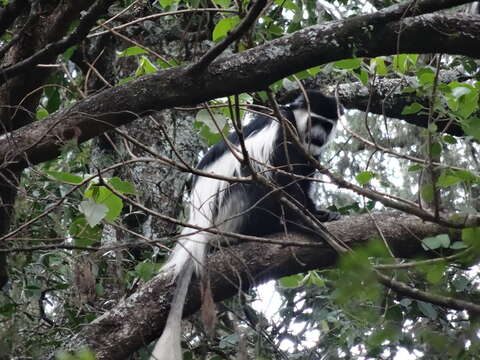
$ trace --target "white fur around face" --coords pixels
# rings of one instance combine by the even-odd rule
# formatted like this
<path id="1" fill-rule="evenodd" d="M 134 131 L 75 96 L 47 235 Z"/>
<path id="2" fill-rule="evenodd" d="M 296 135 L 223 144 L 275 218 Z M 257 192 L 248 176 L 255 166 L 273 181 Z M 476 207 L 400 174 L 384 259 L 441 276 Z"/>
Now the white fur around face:
<path id="1" fill-rule="evenodd" d="M 334 135 L 337 122 L 334 120 L 329 119 L 315 113 L 306 111 L 305 109 L 295 109 L 293 111 L 297 128 L 302 144 L 304 144 L 306 151 L 310 153 L 312 156 L 316 157 L 320 156 L 322 148 L 329 142 Z M 315 124 L 314 119 L 316 118 L 322 119 L 322 121 L 327 121 L 332 124 L 332 129 L 328 135 L 321 124 Z M 311 143 L 311 139 L 316 139 L 324 143 L 320 146 Z M 310 136 L 307 134 L 310 130 Z"/>

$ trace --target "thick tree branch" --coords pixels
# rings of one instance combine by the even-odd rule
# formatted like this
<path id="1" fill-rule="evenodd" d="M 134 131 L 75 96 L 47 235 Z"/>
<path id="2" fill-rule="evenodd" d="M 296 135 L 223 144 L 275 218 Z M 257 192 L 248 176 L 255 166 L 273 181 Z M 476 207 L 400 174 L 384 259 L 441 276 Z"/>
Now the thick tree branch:
<path id="1" fill-rule="evenodd" d="M 338 88 L 339 99 L 346 108 L 364 111 L 368 111 L 375 114 L 384 115 L 392 118 L 404 120 L 411 124 L 423 127 L 427 127 L 428 123 L 428 114 L 419 113 L 412 115 L 406 115 L 402 114 L 404 107 L 416 102 L 428 107 L 430 100 L 426 97 L 419 97 L 414 93 L 405 93 L 400 90 L 407 84 L 416 84 L 417 79 L 409 77 L 404 77 L 401 79 L 382 79 L 376 82 L 375 86 L 370 89 L 359 82 L 340 85 Z M 440 131 L 446 130 L 445 132 L 455 136 L 460 136 L 464 135 L 463 129 L 458 124 L 454 123 L 450 124 L 450 119 L 439 120 L 436 123 Z M 439 80 L 444 83 L 448 83 L 454 81 L 466 81 L 465 75 L 455 71 L 445 71 L 440 73 Z M 335 87 L 331 87 L 331 93 L 335 91 Z"/>
<path id="2" fill-rule="evenodd" d="M 184 66 L 154 73 L 112 88 L 82 101 L 67 109 L 1 138 L 0 149 L 4 167 L 19 168 L 55 158 L 64 141 L 75 138 L 82 142 L 97 136 L 105 131 L 132 121 L 138 117 L 154 110 L 161 110 L 170 107 L 202 102 L 211 99 L 242 92 L 262 90 L 267 85 L 288 75 L 317 65 L 355 56 L 372 57 L 400 52 L 413 53 L 426 53 L 439 52 L 480 57 L 478 42 L 480 37 L 480 18 L 461 15 L 441 16 L 426 15 L 378 26 L 373 25 L 359 28 L 355 19 L 313 26 L 247 51 L 218 59 L 201 74 L 195 77 L 189 76 Z M 396 44 L 400 33 L 401 41 Z"/>
<path id="3" fill-rule="evenodd" d="M 66 348 L 71 349 L 86 345 L 95 350 L 97 359 L 122 359 L 137 349 L 147 344 L 160 335 L 167 317 L 173 286 L 168 278 L 158 276 L 149 282 L 140 290 L 88 325 L 66 344 Z M 335 252 L 326 245 L 313 250 L 309 247 L 283 246 L 251 242 L 230 248 L 226 248 L 210 257 L 209 262 L 213 295 L 216 301 L 227 299 L 239 291 L 239 287 L 245 289 L 270 279 L 274 279 L 304 271 L 333 266 L 336 260 Z M 375 215 L 373 220 L 369 215 L 346 218 L 342 220 L 325 224 L 331 233 L 351 246 L 360 245 L 376 235 L 378 231 L 374 219 L 397 256 L 408 257 L 423 252 L 418 239 L 447 232 L 447 230 L 435 224 L 424 222 L 415 217 L 388 213 Z M 197 282 L 190 289 L 191 293 L 183 315 L 188 316 L 199 310 L 201 300 Z M 302 242 L 310 240 L 300 235 L 294 235 L 285 240 Z M 281 234 L 276 239 L 282 239 Z"/>

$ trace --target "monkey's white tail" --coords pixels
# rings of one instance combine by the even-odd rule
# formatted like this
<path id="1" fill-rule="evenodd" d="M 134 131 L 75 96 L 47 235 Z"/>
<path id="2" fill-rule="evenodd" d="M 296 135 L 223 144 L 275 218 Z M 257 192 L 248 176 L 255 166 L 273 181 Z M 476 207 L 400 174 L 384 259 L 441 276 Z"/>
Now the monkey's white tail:
<path id="1" fill-rule="evenodd" d="M 192 259 L 190 259 L 184 263 L 183 267 L 177 275 L 176 286 L 167 321 L 164 330 L 160 339 L 158 340 L 152 353 L 151 360 L 182 360 L 181 339 L 181 323 L 184 305 L 194 267 L 194 263 Z"/>
<path id="2" fill-rule="evenodd" d="M 166 272 L 173 271 L 176 284 L 173 299 L 171 303 L 170 310 L 164 330 L 153 351 L 150 360 L 182 360 L 181 341 L 181 323 L 184 305 L 194 269 L 197 274 L 201 273 L 205 258 L 206 249 L 208 244 L 208 240 L 205 233 L 201 233 L 192 234 L 180 240 L 176 245 L 169 259 L 162 269 L 162 272 Z M 182 234 L 186 235 L 192 231 L 191 229 L 183 229 Z"/>

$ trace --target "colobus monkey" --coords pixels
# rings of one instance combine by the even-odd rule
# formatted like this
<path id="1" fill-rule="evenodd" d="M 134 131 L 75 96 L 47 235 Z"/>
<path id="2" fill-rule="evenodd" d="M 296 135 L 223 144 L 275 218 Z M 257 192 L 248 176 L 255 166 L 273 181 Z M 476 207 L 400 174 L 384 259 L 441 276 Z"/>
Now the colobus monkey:
<path id="1" fill-rule="evenodd" d="M 308 103 L 302 93 L 294 102 L 280 107 L 283 116 L 294 132 L 286 132 L 279 120 L 263 115 L 256 115 L 252 121 L 242 129 L 245 147 L 249 155 L 251 166 L 247 166 L 241 160 L 243 156 L 238 133 L 231 133 L 227 139 L 229 144 L 222 142 L 212 147 L 199 163 L 198 168 L 206 172 L 231 177 L 245 177 L 251 175 L 252 168 L 276 186 L 276 191 L 258 184 L 241 182 L 232 184 L 225 181 L 207 177 L 196 177 L 192 184 L 190 214 L 188 223 L 204 228 L 214 228 L 221 231 L 260 236 L 288 230 L 297 230 L 302 227 L 299 215 L 291 209 L 282 206 L 278 195 L 283 194 L 301 204 L 321 221 L 330 221 L 338 218 L 338 214 L 316 209 L 314 202 L 310 197 L 311 182 L 306 177 L 312 176 L 315 170 L 291 135 L 295 133 L 306 152 L 318 159 L 322 148 L 332 136 L 337 123 L 339 107 L 335 99 L 313 90 L 307 90 Z M 201 274 L 205 260 L 208 243 L 214 238 L 211 233 L 184 228 L 182 232 L 182 237 L 176 245 L 168 261 L 162 270 L 172 272 L 176 280 L 176 287 L 170 311 L 164 331 L 153 352 L 152 359 L 161 360 L 181 360 L 181 319 L 186 296 L 193 272 Z M 236 157 L 230 150 L 236 151 Z"/>

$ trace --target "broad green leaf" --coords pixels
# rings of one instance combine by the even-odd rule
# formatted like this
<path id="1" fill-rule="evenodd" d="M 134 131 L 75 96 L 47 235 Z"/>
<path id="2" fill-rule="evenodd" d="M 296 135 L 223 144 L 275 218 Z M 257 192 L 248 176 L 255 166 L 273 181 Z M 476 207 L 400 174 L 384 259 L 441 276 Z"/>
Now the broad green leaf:
<path id="1" fill-rule="evenodd" d="M 275 0 L 274 3 L 279 6 L 281 6 L 286 9 L 293 11 L 295 11 L 299 10 L 299 7 L 291 0 Z"/>
<path id="2" fill-rule="evenodd" d="M 81 202 L 79 208 L 80 212 L 84 214 L 86 220 L 91 227 L 93 227 L 100 223 L 106 216 L 108 209 L 106 205 L 96 202 L 90 198 Z"/>
<path id="3" fill-rule="evenodd" d="M 476 227 L 472 228 L 466 228 L 462 230 L 462 241 L 469 246 L 471 246 L 477 250 L 477 251 L 480 250 L 480 227 Z"/>
<path id="4" fill-rule="evenodd" d="M 476 117 L 470 117 L 461 121 L 461 124 L 462 128 L 467 135 L 471 136 L 477 140 L 479 143 L 480 141 L 480 118 Z"/>
<path id="5" fill-rule="evenodd" d="M 232 0 L 212 0 L 214 3 L 225 9 L 230 7 L 231 1 Z"/>
<path id="6" fill-rule="evenodd" d="M 310 271 L 307 276 L 306 278 L 306 282 L 307 282 L 310 284 L 312 284 L 318 287 L 322 287 L 325 286 L 325 282 L 323 279 L 319 277 L 318 273 L 315 271 Z"/>
<path id="7" fill-rule="evenodd" d="M 404 115 L 409 115 L 418 113 L 418 112 L 424 108 L 421 104 L 415 102 L 410 105 L 405 106 L 401 114 Z"/>
<path id="8" fill-rule="evenodd" d="M 137 264 L 135 267 L 135 271 L 138 277 L 140 277 L 143 281 L 147 281 L 151 279 L 157 272 L 159 269 L 161 265 L 159 264 L 148 262 L 144 262 Z"/>
<path id="9" fill-rule="evenodd" d="M 466 170 L 452 170 L 451 172 L 456 176 L 466 182 L 478 183 L 480 182 L 480 178 L 474 174 L 470 171 Z"/>
<path id="10" fill-rule="evenodd" d="M 424 315 L 433 320 L 436 320 L 438 315 L 438 313 L 432 304 L 418 300 L 416 300 L 417 305 L 419 309 Z"/>
<path id="11" fill-rule="evenodd" d="M 316 76 L 321 70 L 321 66 L 316 66 L 314 67 L 313 67 L 309 69 L 307 69 L 307 70 L 311 76 Z"/>
<path id="12" fill-rule="evenodd" d="M 154 72 L 158 70 L 156 66 L 146 57 L 145 56 L 141 56 L 139 60 L 139 65 L 135 73 L 135 76 L 139 76 L 147 74 Z"/>
<path id="13" fill-rule="evenodd" d="M 108 182 L 114 189 L 123 194 L 136 194 L 135 188 L 134 187 L 131 183 L 124 181 L 117 177 L 114 177 L 110 179 L 109 178 Z"/>
<path id="14" fill-rule="evenodd" d="M 388 70 L 385 64 L 385 62 L 383 58 L 382 57 L 379 57 L 371 59 L 371 68 L 378 74 L 383 76 L 387 74 L 388 72 Z"/>
<path id="15" fill-rule="evenodd" d="M 101 204 L 107 207 L 107 212 L 105 215 L 105 219 L 108 221 L 112 221 L 116 219 L 120 214 L 123 207 L 123 203 L 122 199 L 117 196 L 104 186 L 91 186 L 85 191 L 84 196 L 88 198 L 94 199 L 97 204 Z"/>
<path id="16" fill-rule="evenodd" d="M 297 274 L 289 276 L 280 278 L 278 281 L 280 285 L 284 288 L 296 288 L 302 285 L 303 284 L 304 276 L 300 274 Z"/>
<path id="17" fill-rule="evenodd" d="M 62 56 L 65 60 L 69 60 L 76 49 L 77 47 L 77 45 L 76 45 L 68 48 L 62 55 Z"/>
<path id="18" fill-rule="evenodd" d="M 464 243 L 465 242 L 459 241 L 457 241 L 453 243 L 450 247 L 452 249 L 457 250 L 464 249 L 468 247 L 469 246 Z"/>
<path id="19" fill-rule="evenodd" d="M 363 185 L 367 184 L 370 180 L 376 176 L 375 173 L 374 173 L 370 171 L 365 171 L 356 175 L 356 177 L 355 177 L 357 181 L 358 182 Z"/>
<path id="20" fill-rule="evenodd" d="M 85 216 L 78 216 L 75 220 L 69 227 L 69 233 L 74 239 L 75 245 L 80 246 L 90 246 L 100 241 L 101 239 L 102 229 L 99 225 L 91 227 L 87 222 Z"/>
<path id="21" fill-rule="evenodd" d="M 414 54 L 398 54 L 393 57 L 393 68 L 398 72 L 403 74 L 407 72 L 410 68 L 416 64 L 418 57 L 418 55 Z"/>
<path id="22" fill-rule="evenodd" d="M 334 67 L 341 68 L 339 69 L 351 70 L 359 68 L 361 66 L 362 60 L 361 58 L 351 58 L 353 59 L 348 59 L 337 61 L 334 63 Z"/>
<path id="23" fill-rule="evenodd" d="M 38 120 L 40 120 L 48 116 L 49 114 L 47 110 L 42 106 L 37 107 L 36 118 Z"/>
<path id="24" fill-rule="evenodd" d="M 448 235 L 446 234 L 442 234 L 434 237 L 429 237 L 422 240 L 422 247 L 426 250 L 432 250 L 440 248 L 449 248 L 450 244 L 450 239 Z"/>
<path id="25" fill-rule="evenodd" d="M 416 164 L 411 166 L 408 169 L 409 172 L 414 172 L 419 171 L 423 169 L 423 166 L 419 164 Z"/>
<path id="26" fill-rule="evenodd" d="M 426 280 L 432 284 L 436 284 L 440 282 L 443 279 L 445 271 L 445 267 L 446 267 L 444 263 L 436 263 L 438 264 L 431 265 L 426 268 Z"/>
<path id="27" fill-rule="evenodd" d="M 138 46 L 132 46 L 134 47 L 130 47 L 124 50 L 117 55 L 119 57 L 125 57 L 130 56 L 143 54 L 147 54 L 148 52 L 144 49 Z"/>
<path id="28" fill-rule="evenodd" d="M 447 187 L 455 185 L 462 181 L 463 180 L 454 175 L 445 173 L 442 173 L 439 177 L 437 183 L 437 185 L 443 187 Z"/>
<path id="29" fill-rule="evenodd" d="M 435 157 L 439 157 L 441 155 L 442 149 L 441 145 L 437 142 L 433 142 L 430 147 L 430 152 L 431 156 Z"/>
<path id="30" fill-rule="evenodd" d="M 62 182 L 64 182 L 74 184 L 80 184 L 83 180 L 83 178 L 79 176 L 70 173 L 64 172 L 59 172 L 51 170 L 47 170 L 46 173 L 53 178 Z"/>
<path id="31" fill-rule="evenodd" d="M 448 106 L 457 114 L 464 119 L 469 117 L 473 113 L 479 109 L 478 101 L 479 97 L 478 90 L 472 85 L 467 83 L 451 82 L 448 86 L 451 90 L 444 93 L 446 97 Z"/>
<path id="32" fill-rule="evenodd" d="M 433 69 L 429 68 L 421 68 L 416 74 L 417 78 L 419 82 L 422 86 L 431 85 L 433 84 L 435 77 L 435 73 Z"/>
<path id="33" fill-rule="evenodd" d="M 443 140 L 445 143 L 452 144 L 456 144 L 457 142 L 457 140 L 452 136 L 447 134 L 443 136 Z"/>
<path id="34" fill-rule="evenodd" d="M 432 184 L 425 184 L 427 185 L 423 185 L 420 192 L 422 198 L 427 202 L 432 202 L 434 198 L 434 189 Z"/>
<path id="35" fill-rule="evenodd" d="M 221 19 L 216 25 L 213 31 L 212 36 L 212 40 L 216 42 L 220 40 L 227 35 L 229 31 L 230 31 L 234 28 L 239 24 L 240 20 L 238 16 L 233 16 L 235 17 L 229 17 Z"/>
<path id="36" fill-rule="evenodd" d="M 174 0 L 160 0 L 158 1 L 161 7 L 163 8 L 167 8 L 172 6 L 172 4 L 176 1 Z"/>
<path id="37" fill-rule="evenodd" d="M 211 133 L 218 134 L 224 129 L 227 124 L 228 119 L 225 115 L 218 111 L 214 110 L 210 112 L 206 109 L 201 109 L 203 110 L 198 111 L 196 115 L 196 121 L 204 125 L 208 128 Z M 213 119 L 212 117 L 213 114 Z"/>

